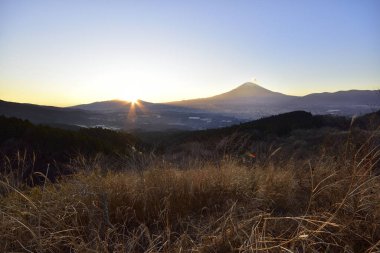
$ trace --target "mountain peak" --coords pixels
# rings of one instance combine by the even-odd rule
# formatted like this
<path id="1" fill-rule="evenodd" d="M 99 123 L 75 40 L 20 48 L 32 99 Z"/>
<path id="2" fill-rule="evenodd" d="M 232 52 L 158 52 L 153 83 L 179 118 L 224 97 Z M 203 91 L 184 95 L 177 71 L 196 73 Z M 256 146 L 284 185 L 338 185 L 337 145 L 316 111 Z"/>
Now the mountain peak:
<path id="1" fill-rule="evenodd" d="M 251 82 L 246 82 L 241 85 L 240 84 L 240 88 L 242 86 L 248 86 L 252 87 L 259 86 L 257 83 L 253 82 L 249 81 Z"/>
<path id="2" fill-rule="evenodd" d="M 219 99 L 230 99 L 249 98 L 260 97 L 262 98 L 267 97 L 271 97 L 280 95 L 284 95 L 283 94 L 275 92 L 272 91 L 262 87 L 255 83 L 251 82 L 247 82 L 230 91 L 214 97 L 214 98 Z"/>
<path id="3" fill-rule="evenodd" d="M 256 83 L 252 82 L 246 82 L 236 88 L 234 89 L 245 88 L 259 88 L 263 89 L 267 90 L 266 89 Z"/>

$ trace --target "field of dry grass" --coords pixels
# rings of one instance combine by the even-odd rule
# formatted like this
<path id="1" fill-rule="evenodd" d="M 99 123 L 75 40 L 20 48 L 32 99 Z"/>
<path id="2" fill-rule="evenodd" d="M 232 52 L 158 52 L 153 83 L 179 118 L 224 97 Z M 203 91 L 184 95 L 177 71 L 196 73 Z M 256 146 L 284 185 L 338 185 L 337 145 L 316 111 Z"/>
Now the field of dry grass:
<path id="1" fill-rule="evenodd" d="M 109 171 L 95 160 L 86 164 L 95 170 L 82 170 L 53 184 L 47 181 L 42 186 L 30 188 L 13 184 L 4 177 L 1 183 L 0 212 L 0 252 L 369 252 L 380 252 L 380 178 L 375 169 L 380 156 L 380 147 L 371 144 L 373 135 L 359 147 L 352 148 L 348 145 L 335 153 L 325 154 L 296 163 L 291 160 L 280 163 L 253 163 L 249 167 L 227 158 L 217 164 L 204 162 L 192 165 L 192 169 L 184 169 L 179 166 L 161 161 L 154 163 L 144 170 Z"/>

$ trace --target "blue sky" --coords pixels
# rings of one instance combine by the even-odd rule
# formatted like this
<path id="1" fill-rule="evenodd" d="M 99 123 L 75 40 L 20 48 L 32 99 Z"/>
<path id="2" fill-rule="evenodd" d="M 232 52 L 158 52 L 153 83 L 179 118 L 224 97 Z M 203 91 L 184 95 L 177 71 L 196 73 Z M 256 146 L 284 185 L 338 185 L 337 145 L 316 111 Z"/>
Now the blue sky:
<path id="1" fill-rule="evenodd" d="M 295 95 L 301 95 L 313 92 L 355 89 L 380 89 L 380 0 L 328 0 L 310 1 L 306 0 L 196 1 L 136 1 L 74 0 L 59 1 L 1 0 L 0 5 L 0 99 L 43 104 L 66 105 L 117 98 L 126 99 L 137 97 L 147 101 L 158 102 L 208 96 L 227 91 L 252 78 L 257 78 L 259 84 L 272 90 Z"/>

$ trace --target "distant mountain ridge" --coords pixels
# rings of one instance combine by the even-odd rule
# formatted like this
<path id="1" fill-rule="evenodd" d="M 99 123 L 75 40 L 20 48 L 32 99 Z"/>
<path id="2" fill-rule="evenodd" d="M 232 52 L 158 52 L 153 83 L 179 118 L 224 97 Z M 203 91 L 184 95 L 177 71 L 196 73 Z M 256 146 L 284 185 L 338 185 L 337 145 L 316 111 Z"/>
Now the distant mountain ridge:
<path id="1" fill-rule="evenodd" d="M 35 123 L 40 123 L 70 125 L 85 127 L 93 127 L 97 126 L 114 129 L 124 129 L 157 130 L 176 129 L 195 130 L 222 127 L 246 121 L 277 114 L 300 110 L 308 111 L 314 114 L 331 114 L 348 116 L 373 112 L 380 109 L 380 92 L 368 90 L 353 90 L 328 93 L 315 93 L 304 96 L 292 96 L 269 90 L 251 82 L 247 82 L 227 92 L 211 97 L 163 103 L 152 103 L 140 100 L 135 105 L 127 101 L 117 100 L 102 101 L 63 108 L 59 107 L 45 106 L 7 102 L 0 100 L 0 115 L 30 120 Z"/>
<path id="2" fill-rule="evenodd" d="M 309 103 L 315 103 L 313 104 L 324 103 L 334 104 L 343 103 L 352 103 L 352 100 L 359 104 L 364 105 L 375 105 L 380 103 L 380 91 L 364 90 L 347 90 L 349 91 L 328 92 L 318 93 L 314 93 L 301 97 L 300 99 L 308 102 Z"/>
<path id="3" fill-rule="evenodd" d="M 132 106 L 132 103 L 118 100 L 106 101 L 64 108 L 0 101 L 0 116 L 13 117 L 29 120 L 33 123 L 50 125 L 64 128 L 87 127 L 97 127 L 113 129 L 136 130 L 144 131 L 183 130 L 197 130 L 209 128 L 216 128 L 238 123 L 242 121 L 232 116 L 225 116 L 218 114 L 195 109 L 163 104 L 158 104 L 140 101 Z"/>
<path id="4" fill-rule="evenodd" d="M 95 118 L 99 114 L 92 112 L 68 108 L 64 108 L 51 106 L 46 106 L 23 103 L 8 102 L 6 101 L 0 100 L 0 115 L 11 117 L 16 117 L 22 119 L 28 119 L 35 123 L 67 124 L 68 122 L 73 125 L 84 125 L 89 123 L 89 118 Z"/>
<path id="5" fill-rule="evenodd" d="M 173 105 L 164 104 L 158 103 L 153 103 L 141 100 L 138 100 L 132 103 L 128 101 L 120 100 L 115 99 L 115 100 L 100 101 L 87 104 L 82 104 L 74 106 L 67 107 L 65 108 L 72 109 L 76 109 L 92 111 L 105 112 L 116 112 L 129 111 L 132 106 L 138 109 L 144 110 L 159 111 L 189 111 L 189 108 L 181 107 Z"/>
<path id="6" fill-rule="evenodd" d="M 118 100 L 114 99 L 116 100 L 103 101 L 90 103 L 88 104 L 84 104 L 68 107 L 66 108 L 77 109 L 93 111 L 99 111 L 118 110 L 125 109 L 125 108 L 130 106 L 131 104 L 131 102 L 120 100 Z"/>
<path id="7" fill-rule="evenodd" d="M 380 106 L 380 92 L 369 90 L 353 90 L 332 92 L 314 93 L 303 96 L 294 96 L 272 91 L 252 82 L 247 82 L 227 92 L 210 97 L 177 101 L 165 103 L 152 103 L 140 100 L 137 103 L 150 110 L 171 110 L 180 111 L 199 110 L 199 112 L 206 111 L 216 113 L 222 113 L 239 114 L 240 111 L 249 111 L 254 110 L 265 111 L 265 109 L 272 111 L 279 110 L 279 113 L 292 110 L 313 109 L 312 106 L 316 107 L 327 108 L 333 106 L 357 106 L 361 107 L 370 106 Z M 67 108 L 94 111 L 117 111 L 129 109 L 131 105 L 131 102 L 120 100 L 109 100 L 73 106 Z"/>
<path id="8" fill-rule="evenodd" d="M 380 92 L 368 90 L 355 90 L 319 93 L 314 93 L 304 96 L 292 96 L 269 90 L 251 82 L 247 82 L 230 91 L 212 97 L 179 101 L 171 102 L 168 104 L 207 110 L 214 112 L 222 113 L 227 115 L 232 114 L 238 117 L 252 119 L 275 114 L 298 110 L 306 110 L 316 114 L 329 114 L 333 113 L 343 115 L 348 115 L 361 114 L 371 112 L 380 108 Z"/>

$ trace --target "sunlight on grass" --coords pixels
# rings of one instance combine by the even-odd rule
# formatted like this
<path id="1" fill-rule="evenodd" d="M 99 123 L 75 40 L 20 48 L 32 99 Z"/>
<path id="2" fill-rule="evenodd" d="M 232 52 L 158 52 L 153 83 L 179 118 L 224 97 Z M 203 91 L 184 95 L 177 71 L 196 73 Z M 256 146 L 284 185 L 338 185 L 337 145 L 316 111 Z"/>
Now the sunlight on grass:
<path id="1" fill-rule="evenodd" d="M 49 184 L 22 191 L 15 189 L 3 182 L 8 193 L 0 201 L 0 240 L 8 243 L 0 245 L 2 251 L 27 249 L 60 252 L 70 249 L 76 251 L 90 249 L 100 252 L 153 252 L 166 251 L 177 252 L 185 249 L 202 252 L 305 252 L 320 252 L 328 249 L 337 252 L 346 250 L 358 252 L 374 252 L 379 250 L 380 228 L 380 186 L 379 177 L 372 173 L 373 163 L 379 160 L 379 151 L 373 151 L 361 156 L 357 152 L 357 159 L 349 164 L 334 162 L 328 157 L 322 157 L 307 170 L 301 170 L 291 162 L 283 164 L 281 168 L 270 165 L 246 168 L 230 160 L 217 167 L 206 163 L 189 170 L 181 170 L 169 165 L 162 167 L 158 164 L 144 171 L 106 172 L 82 172 L 57 184 Z"/>

